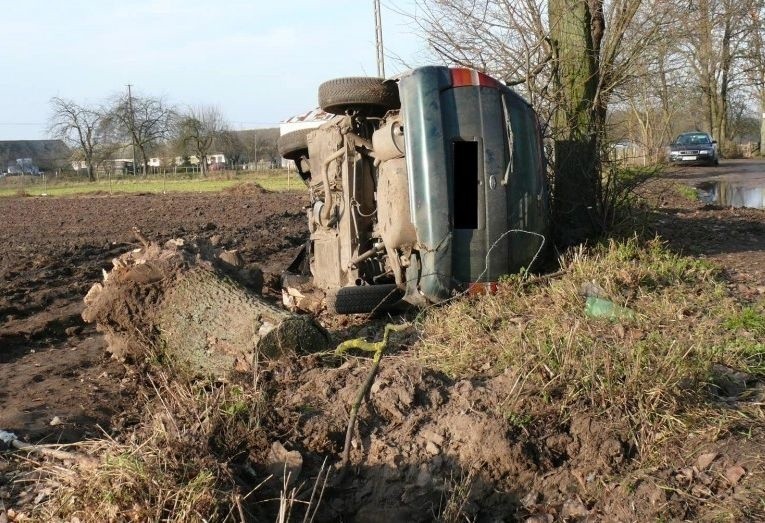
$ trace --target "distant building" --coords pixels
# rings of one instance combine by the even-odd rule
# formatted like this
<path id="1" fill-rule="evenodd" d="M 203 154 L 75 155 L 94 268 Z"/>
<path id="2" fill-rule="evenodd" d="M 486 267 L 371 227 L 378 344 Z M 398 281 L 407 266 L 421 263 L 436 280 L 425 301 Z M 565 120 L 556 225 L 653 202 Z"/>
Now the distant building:
<path id="1" fill-rule="evenodd" d="M 66 167 L 71 156 L 71 151 L 62 140 L 13 140 L 11 141 L 0 141 L 0 169 L 4 172 L 19 170 L 28 173 L 36 174 L 40 171 L 52 171 Z"/>

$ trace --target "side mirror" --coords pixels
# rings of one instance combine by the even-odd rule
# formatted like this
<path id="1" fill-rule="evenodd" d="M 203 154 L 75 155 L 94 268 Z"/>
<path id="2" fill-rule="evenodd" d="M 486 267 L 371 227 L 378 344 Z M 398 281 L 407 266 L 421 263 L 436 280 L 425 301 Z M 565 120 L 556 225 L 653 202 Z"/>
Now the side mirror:
<path id="1" fill-rule="evenodd" d="M 715 145 L 718 143 L 716 140 L 712 140 L 712 144 Z"/>

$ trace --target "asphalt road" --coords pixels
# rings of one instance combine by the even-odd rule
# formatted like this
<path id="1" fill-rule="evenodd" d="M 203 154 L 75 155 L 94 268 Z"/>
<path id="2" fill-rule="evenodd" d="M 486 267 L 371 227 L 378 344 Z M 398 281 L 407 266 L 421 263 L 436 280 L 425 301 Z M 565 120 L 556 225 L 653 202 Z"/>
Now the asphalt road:
<path id="1" fill-rule="evenodd" d="M 670 168 L 665 177 L 686 182 L 692 185 L 702 182 L 726 181 L 740 185 L 765 187 L 765 158 L 754 158 L 752 159 L 741 159 L 729 160 L 721 159 L 719 166 L 679 166 Z"/>

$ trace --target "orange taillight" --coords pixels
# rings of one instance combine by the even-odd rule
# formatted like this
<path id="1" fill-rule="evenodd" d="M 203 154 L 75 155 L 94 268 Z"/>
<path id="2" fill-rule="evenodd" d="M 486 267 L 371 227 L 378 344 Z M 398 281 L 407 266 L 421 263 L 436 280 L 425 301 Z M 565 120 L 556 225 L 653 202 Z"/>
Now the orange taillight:
<path id="1" fill-rule="evenodd" d="M 500 85 L 498 81 L 483 73 L 467 68 L 451 68 L 452 86 L 454 87 L 471 86 L 480 86 L 497 88 Z"/>

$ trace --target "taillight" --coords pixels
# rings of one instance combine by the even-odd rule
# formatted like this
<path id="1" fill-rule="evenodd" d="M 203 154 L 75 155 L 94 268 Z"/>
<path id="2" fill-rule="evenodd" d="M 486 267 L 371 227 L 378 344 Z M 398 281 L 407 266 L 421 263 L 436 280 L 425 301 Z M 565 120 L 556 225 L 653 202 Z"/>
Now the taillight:
<path id="1" fill-rule="evenodd" d="M 485 74 L 472 69 L 462 68 L 451 68 L 452 86 L 454 87 L 469 86 L 480 86 L 497 88 L 500 85 L 498 81 Z"/>
<path id="2" fill-rule="evenodd" d="M 482 295 L 486 294 L 489 295 L 493 295 L 497 294 L 499 287 L 498 282 L 473 282 L 468 284 L 467 289 L 467 294 L 471 296 Z"/>

